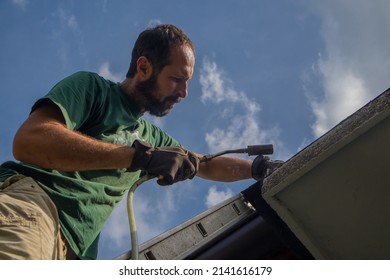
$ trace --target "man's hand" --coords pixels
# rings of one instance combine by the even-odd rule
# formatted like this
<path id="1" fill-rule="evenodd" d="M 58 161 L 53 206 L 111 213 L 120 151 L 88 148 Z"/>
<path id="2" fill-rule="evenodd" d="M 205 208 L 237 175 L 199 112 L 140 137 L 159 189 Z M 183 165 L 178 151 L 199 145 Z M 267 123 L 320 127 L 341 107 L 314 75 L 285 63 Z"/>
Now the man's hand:
<path id="1" fill-rule="evenodd" d="M 147 143 L 142 141 L 136 140 L 133 145 L 135 152 L 131 165 L 128 170 L 131 171 L 142 170 L 147 172 L 151 175 L 162 177 L 156 181 L 160 185 L 170 185 L 176 182 L 194 178 L 199 168 L 199 158 L 193 153 L 179 147 L 163 147 L 153 148 Z"/>
<path id="2" fill-rule="evenodd" d="M 251 169 L 252 173 L 252 177 L 257 181 L 262 180 L 268 176 L 283 164 L 285 162 L 278 160 L 270 160 L 268 157 L 260 155 L 254 159 Z"/>

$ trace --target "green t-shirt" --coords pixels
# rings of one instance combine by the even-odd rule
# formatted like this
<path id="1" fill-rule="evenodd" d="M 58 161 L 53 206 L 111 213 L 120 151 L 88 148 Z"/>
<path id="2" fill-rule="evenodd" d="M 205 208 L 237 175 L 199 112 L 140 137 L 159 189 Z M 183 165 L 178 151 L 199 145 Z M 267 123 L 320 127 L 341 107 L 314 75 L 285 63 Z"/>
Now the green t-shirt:
<path id="1" fill-rule="evenodd" d="M 127 190 L 140 176 L 140 172 L 129 172 L 125 169 L 75 172 L 65 172 L 44 169 L 24 163 L 6 162 L 0 168 L 0 182 L 14 173 L 18 173 L 33 177 L 48 194 L 57 206 L 62 230 L 70 245 L 77 255 L 82 259 L 95 259 L 97 255 L 98 236 L 101 230 L 116 204 L 120 201 Z M 43 98 L 37 101 L 33 106 L 32 111 L 49 100 L 55 104 L 61 109 L 68 128 L 82 133 L 103 141 L 131 146 L 135 139 L 141 139 L 149 143 L 153 146 L 181 146 L 177 141 L 157 127 L 143 119 L 141 114 L 131 102 L 126 93 L 121 89 L 120 84 L 109 81 L 93 73 L 85 72 L 78 72 L 61 81 Z"/>

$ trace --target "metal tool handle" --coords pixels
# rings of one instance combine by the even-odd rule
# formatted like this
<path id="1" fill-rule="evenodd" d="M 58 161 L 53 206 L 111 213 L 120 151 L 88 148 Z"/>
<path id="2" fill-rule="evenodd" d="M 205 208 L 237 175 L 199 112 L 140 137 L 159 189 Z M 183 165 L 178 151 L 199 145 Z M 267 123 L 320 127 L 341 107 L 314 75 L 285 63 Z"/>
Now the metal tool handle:
<path id="1" fill-rule="evenodd" d="M 245 148 L 239 149 L 227 150 L 220 152 L 203 156 L 201 160 L 201 162 L 208 161 L 216 157 L 226 154 L 248 154 L 249 156 L 256 155 L 268 155 L 273 154 L 273 145 L 271 144 L 267 144 L 265 145 L 250 145 Z"/>
<path id="2" fill-rule="evenodd" d="M 247 153 L 249 156 L 254 155 L 268 155 L 273 154 L 274 150 L 273 151 L 273 146 L 272 144 L 269 144 L 265 145 L 249 145 L 247 149 Z"/>

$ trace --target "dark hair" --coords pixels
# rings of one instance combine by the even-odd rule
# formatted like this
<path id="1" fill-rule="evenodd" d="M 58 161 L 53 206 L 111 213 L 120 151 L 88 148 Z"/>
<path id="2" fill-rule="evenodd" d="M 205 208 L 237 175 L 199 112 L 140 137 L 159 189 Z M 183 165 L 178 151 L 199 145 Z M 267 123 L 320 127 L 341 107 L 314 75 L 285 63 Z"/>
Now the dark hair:
<path id="1" fill-rule="evenodd" d="M 170 56 L 172 47 L 178 46 L 186 44 L 194 51 L 194 47 L 192 42 L 186 34 L 176 26 L 168 24 L 158 25 L 152 28 L 148 28 L 139 35 L 132 50 L 132 55 L 129 69 L 125 77 L 133 78 L 137 71 L 137 61 L 139 57 L 144 56 L 150 61 L 154 69 L 155 73 L 159 73 L 162 69 L 164 67 L 170 63 Z"/>

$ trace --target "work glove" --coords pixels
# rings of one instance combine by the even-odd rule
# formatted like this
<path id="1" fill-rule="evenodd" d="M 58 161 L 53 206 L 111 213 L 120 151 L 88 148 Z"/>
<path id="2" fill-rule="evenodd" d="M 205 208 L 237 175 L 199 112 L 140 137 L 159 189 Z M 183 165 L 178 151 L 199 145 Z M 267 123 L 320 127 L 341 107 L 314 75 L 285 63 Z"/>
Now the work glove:
<path id="1" fill-rule="evenodd" d="M 135 152 L 131 165 L 128 169 L 130 171 L 134 171 L 141 170 L 145 171 L 150 175 L 158 177 L 157 184 L 164 186 L 188 179 L 192 179 L 196 174 L 199 168 L 199 159 L 195 154 L 180 147 L 160 147 L 154 148 L 149 144 L 140 140 L 136 140 L 133 144 Z"/>
<path id="2" fill-rule="evenodd" d="M 268 176 L 283 164 L 285 162 L 278 160 L 272 160 L 265 156 L 261 155 L 260 155 L 256 157 L 252 163 L 251 169 L 252 175 L 253 178 L 258 181 L 262 180 Z"/>

